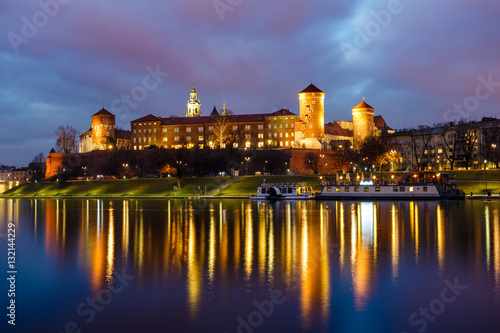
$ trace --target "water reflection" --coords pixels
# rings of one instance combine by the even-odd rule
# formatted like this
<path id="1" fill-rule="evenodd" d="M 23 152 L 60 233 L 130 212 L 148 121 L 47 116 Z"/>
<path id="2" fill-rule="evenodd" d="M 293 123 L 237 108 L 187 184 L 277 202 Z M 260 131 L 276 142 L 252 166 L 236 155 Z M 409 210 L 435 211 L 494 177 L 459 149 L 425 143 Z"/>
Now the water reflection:
<path id="1" fill-rule="evenodd" d="M 27 200 L 34 215 L 31 223 L 19 227 L 32 231 L 33 238 L 42 240 L 46 258 L 57 261 L 61 268 L 76 261 L 79 270 L 88 276 L 89 289 L 94 293 L 111 286 L 114 272 L 124 269 L 133 272 L 139 285 L 152 288 L 180 282 L 191 322 L 196 321 L 210 305 L 207 301 L 229 292 L 231 285 L 243 286 L 245 294 L 259 289 L 268 294 L 276 287 L 286 291 L 291 299 L 296 299 L 301 329 L 313 329 L 320 323 L 326 327 L 331 320 L 334 289 L 345 282 L 351 287 L 341 291 L 351 293 L 352 304 L 343 304 L 358 312 L 366 311 L 374 301 L 377 289 L 388 280 L 396 287 L 403 278 L 404 267 L 430 266 L 439 277 L 445 277 L 448 267 L 471 263 L 479 273 L 484 268 L 495 287 L 494 294 L 500 298 L 500 204 L 494 203 L 472 210 L 469 219 L 478 222 L 457 224 L 461 213 L 456 202 L 287 202 L 265 203 L 232 200 L 214 201 L 150 200 L 34 200 Z M 5 231 L 7 221 L 18 221 L 20 201 L 0 200 L 0 227 Z M 465 253 L 463 257 L 455 253 Z"/>

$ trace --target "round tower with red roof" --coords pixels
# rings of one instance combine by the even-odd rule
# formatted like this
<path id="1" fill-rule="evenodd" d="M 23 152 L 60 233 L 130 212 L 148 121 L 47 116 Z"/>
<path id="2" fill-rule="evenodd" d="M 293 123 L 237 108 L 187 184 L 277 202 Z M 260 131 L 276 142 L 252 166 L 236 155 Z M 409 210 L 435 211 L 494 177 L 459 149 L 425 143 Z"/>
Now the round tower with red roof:
<path id="1" fill-rule="evenodd" d="M 115 115 L 103 108 L 98 112 L 92 115 L 91 119 L 92 135 L 92 140 L 93 150 L 103 150 L 110 149 L 114 148 L 115 142 L 114 138 L 115 136 Z"/>
<path id="2" fill-rule="evenodd" d="M 353 140 L 354 146 L 359 147 L 359 145 L 365 138 L 369 136 L 373 133 L 374 119 L 374 108 L 369 105 L 363 101 L 357 105 L 352 109 L 353 125 Z"/>
<path id="3" fill-rule="evenodd" d="M 303 129 L 296 129 L 302 131 L 305 139 L 324 139 L 324 105 L 325 93 L 311 83 L 310 85 L 299 93 L 299 101 L 300 119 L 302 122 Z"/>

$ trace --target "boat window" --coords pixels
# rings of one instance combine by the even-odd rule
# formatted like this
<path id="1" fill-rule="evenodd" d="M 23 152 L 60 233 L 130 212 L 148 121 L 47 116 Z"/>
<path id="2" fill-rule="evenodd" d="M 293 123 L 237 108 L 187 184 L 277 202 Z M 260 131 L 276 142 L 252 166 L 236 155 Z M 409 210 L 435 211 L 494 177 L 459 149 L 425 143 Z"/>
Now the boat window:
<path id="1" fill-rule="evenodd" d="M 393 187 L 393 192 L 398 192 L 398 187 Z"/>
<path id="2" fill-rule="evenodd" d="M 349 187 L 345 187 L 344 190 L 345 192 L 349 192 Z"/>
<path id="3" fill-rule="evenodd" d="M 293 193 L 293 188 L 291 187 L 288 188 L 288 193 Z"/>
<path id="4" fill-rule="evenodd" d="M 369 187 L 364 187 L 364 192 L 369 192 Z"/>
<path id="5" fill-rule="evenodd" d="M 332 188 L 331 187 L 327 187 L 327 192 L 331 192 L 332 190 Z"/>
<path id="6" fill-rule="evenodd" d="M 405 192 L 405 187 L 400 187 L 400 192 Z"/>
<path id="7" fill-rule="evenodd" d="M 340 187 L 336 187 L 336 192 L 340 192 Z"/>
<path id="8" fill-rule="evenodd" d="M 413 189 L 413 187 L 409 187 L 409 192 L 413 192 L 414 187 Z"/>
<path id="9" fill-rule="evenodd" d="M 355 187 L 354 190 L 354 192 L 359 192 L 359 187 Z"/>
<path id="10" fill-rule="evenodd" d="M 375 187 L 375 192 L 380 192 L 380 187 Z"/>
<path id="11" fill-rule="evenodd" d="M 425 185 L 423 188 L 424 193 L 425 192 L 427 192 L 427 188 Z"/>

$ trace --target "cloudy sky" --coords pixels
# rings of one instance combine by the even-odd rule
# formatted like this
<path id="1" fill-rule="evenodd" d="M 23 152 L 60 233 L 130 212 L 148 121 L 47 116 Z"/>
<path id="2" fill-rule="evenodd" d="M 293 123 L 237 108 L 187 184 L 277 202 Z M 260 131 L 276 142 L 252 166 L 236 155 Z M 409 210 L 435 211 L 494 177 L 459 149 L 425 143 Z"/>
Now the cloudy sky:
<path id="1" fill-rule="evenodd" d="M 326 93 L 325 122 L 351 118 L 350 109 L 364 97 L 393 128 L 414 127 L 420 124 L 430 125 L 463 117 L 479 119 L 483 116 L 500 116 L 500 1 L 442 0 L 437 1 L 385 0 L 342 1 L 250 0 L 99 0 L 5 0 L 0 4 L 0 164 L 22 166 L 28 164 L 36 153 L 43 152 L 46 156 L 55 143 L 54 131 L 60 125 L 70 125 L 82 132 L 90 128 L 90 116 L 104 106 L 117 115 L 117 125 L 129 130 L 130 121 L 151 113 L 160 116 L 184 116 L 190 89 L 195 81 L 205 116 L 216 104 L 220 108 L 225 98 L 228 107 L 237 114 L 270 112 L 282 108 L 298 113 L 298 92 L 312 82 Z"/>

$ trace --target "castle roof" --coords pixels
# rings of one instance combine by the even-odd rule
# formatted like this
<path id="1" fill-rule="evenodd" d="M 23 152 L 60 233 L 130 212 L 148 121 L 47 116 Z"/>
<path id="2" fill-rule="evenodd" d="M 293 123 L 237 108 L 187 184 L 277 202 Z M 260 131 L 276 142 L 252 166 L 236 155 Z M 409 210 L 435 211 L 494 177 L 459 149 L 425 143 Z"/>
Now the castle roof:
<path id="1" fill-rule="evenodd" d="M 267 115 L 268 116 L 280 116 L 284 115 L 291 116 L 296 116 L 295 114 L 286 109 L 282 109 Z"/>
<path id="2" fill-rule="evenodd" d="M 332 122 L 334 123 L 329 122 L 331 123 L 326 123 L 324 126 L 325 134 L 333 135 L 337 136 L 352 137 L 353 135 L 352 131 L 350 131 L 341 127 L 338 123 Z"/>
<path id="3" fill-rule="evenodd" d="M 217 110 L 215 104 L 211 114 L 209 115 L 212 116 L 218 116 L 219 114 Z"/>
<path id="4" fill-rule="evenodd" d="M 134 122 L 140 122 L 155 121 L 162 120 L 162 118 L 160 117 L 155 116 L 151 114 L 148 115 L 143 117 L 142 117 L 138 119 L 131 121 Z"/>
<path id="5" fill-rule="evenodd" d="M 323 91 L 322 91 L 313 84 L 311 83 L 310 85 L 300 92 L 301 93 L 309 93 L 316 92 L 323 93 Z"/>
<path id="6" fill-rule="evenodd" d="M 93 116 L 102 115 L 110 116 L 114 116 L 114 114 L 110 113 L 110 112 L 103 108 L 102 109 L 93 115 Z"/>
<path id="7" fill-rule="evenodd" d="M 374 111 L 374 108 L 365 102 L 363 100 L 362 102 L 355 106 L 353 109 L 373 109 Z"/>
<path id="8" fill-rule="evenodd" d="M 393 130 L 393 129 L 389 127 L 381 115 L 376 115 L 378 116 L 374 116 L 374 123 L 375 127 L 376 127 L 380 130 L 384 129 L 385 128 L 387 130 Z"/>

